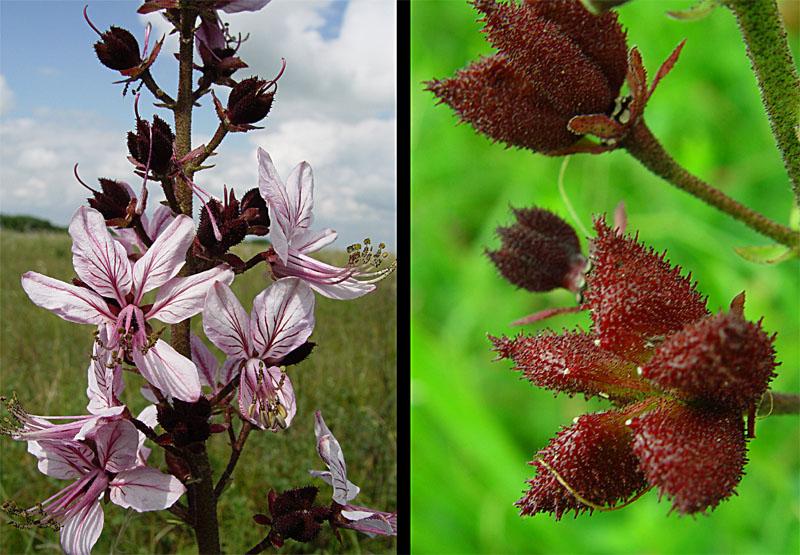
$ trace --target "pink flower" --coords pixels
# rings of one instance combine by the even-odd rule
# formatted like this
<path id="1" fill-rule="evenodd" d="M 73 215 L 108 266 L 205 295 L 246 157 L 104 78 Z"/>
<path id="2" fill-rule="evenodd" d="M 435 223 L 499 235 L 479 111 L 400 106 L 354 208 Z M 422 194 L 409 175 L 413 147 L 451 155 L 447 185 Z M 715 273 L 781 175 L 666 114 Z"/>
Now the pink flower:
<path id="1" fill-rule="evenodd" d="M 333 501 L 341 506 L 341 515 L 345 522 L 343 526 L 371 535 L 397 535 L 396 513 L 384 512 L 361 506 L 348 504 L 358 495 L 360 489 L 347 479 L 345 462 L 342 450 L 338 442 L 326 425 L 320 411 L 315 411 L 315 432 L 317 440 L 317 450 L 321 458 L 328 468 L 328 471 L 322 471 L 310 470 L 311 475 L 322 479 L 333 487 Z"/>
<path id="2" fill-rule="evenodd" d="M 144 213 L 140 216 L 143 229 L 149 238 L 153 241 L 168 227 L 175 217 L 170 208 L 162 205 L 155 210 L 150 219 Z M 115 239 L 124 246 L 129 257 L 137 258 L 141 256 L 146 252 L 148 248 L 140 238 L 134 229 L 128 228 L 119 228 L 114 230 L 115 234 Z"/>
<path id="3" fill-rule="evenodd" d="M 248 315 L 230 288 L 224 283 L 215 283 L 208 293 L 204 310 L 203 327 L 208 338 L 227 355 L 228 359 L 221 371 L 221 377 L 212 377 L 215 372 L 207 371 L 205 380 L 214 388 L 217 381 L 226 383 L 235 377 L 236 370 L 240 370 L 239 396 L 239 410 L 244 417 L 261 428 L 276 431 L 288 427 L 296 412 L 296 404 L 292 384 L 288 377 L 277 365 L 288 355 L 306 342 L 314 327 L 314 294 L 306 283 L 296 278 L 284 278 L 273 283 L 254 299 L 252 314 Z M 214 366 L 207 357 L 203 357 L 203 367 Z M 203 352 L 196 340 L 194 349 Z"/>
<path id="4" fill-rule="evenodd" d="M 105 425 L 98 429 L 92 444 L 76 441 L 40 441 L 36 447 L 40 470 L 46 475 L 60 479 L 74 479 L 74 482 L 26 513 L 33 515 L 40 513 L 42 525 L 55 522 L 63 526 L 60 536 L 62 549 L 69 555 L 89 554 L 100 535 L 104 519 L 100 499 L 107 494 L 111 501 L 124 508 L 132 508 L 138 512 L 168 509 L 186 490 L 177 478 L 139 463 L 139 434 L 130 422 L 122 420 Z"/>
<path id="5" fill-rule="evenodd" d="M 108 349 L 119 349 L 118 354 L 130 357 L 146 380 L 166 394 L 188 402 L 198 400 L 201 391 L 197 370 L 192 361 L 181 355 L 161 338 L 150 344 L 146 321 L 154 318 L 168 324 L 178 323 L 200 312 L 206 292 L 217 280 L 230 283 L 234 273 L 224 265 L 184 278 L 175 277 L 183 265 L 186 251 L 193 239 L 194 226 L 191 218 L 182 215 L 175 218 L 142 257 L 133 264 L 129 261 L 124 247 L 110 236 L 100 212 L 81 206 L 74 216 L 69 227 L 73 242 L 73 264 L 82 286 L 70 284 L 33 272 L 28 272 L 22 276 L 22 287 L 34 303 L 53 312 L 67 321 L 108 327 Z M 159 288 L 159 292 L 153 305 L 142 304 L 144 293 Z"/>
<path id="6" fill-rule="evenodd" d="M 364 252 L 365 256 L 354 255 L 344 269 L 317 261 L 307 255 L 332 243 L 337 235 L 333 229 L 327 228 L 319 232 L 310 230 L 313 219 L 313 175 L 310 165 L 303 161 L 294 168 L 285 183 L 280 178 L 268 153 L 259 147 L 259 188 L 268 206 L 271 224 L 270 237 L 273 249 L 268 258 L 275 278 L 295 276 L 304 280 L 317 292 L 329 298 L 347 300 L 362 296 L 374 290 L 375 283 L 390 274 L 394 267 L 377 269 L 381 260 L 382 248 L 374 255 L 369 248 Z"/>

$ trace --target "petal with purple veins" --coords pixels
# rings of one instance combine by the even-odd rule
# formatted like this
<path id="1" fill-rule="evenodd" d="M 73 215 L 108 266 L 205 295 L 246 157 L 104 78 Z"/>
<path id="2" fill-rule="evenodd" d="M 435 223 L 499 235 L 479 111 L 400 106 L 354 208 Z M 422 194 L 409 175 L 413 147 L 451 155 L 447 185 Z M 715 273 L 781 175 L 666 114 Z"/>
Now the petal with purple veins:
<path id="1" fill-rule="evenodd" d="M 227 265 L 221 265 L 209 270 L 186 277 L 180 277 L 172 278 L 161 286 L 153 306 L 145 317 L 157 319 L 165 323 L 174 324 L 192 317 L 201 311 L 207 294 L 212 286 L 218 282 L 229 284 L 233 281 L 234 274 Z"/>
<path id="2" fill-rule="evenodd" d="M 138 512 L 142 512 L 166 509 L 173 505 L 186 490 L 185 486 L 175 477 L 150 467 L 141 466 L 119 473 L 109 484 L 110 501 L 124 508 L 132 508 Z"/>
<path id="3" fill-rule="evenodd" d="M 97 294 L 88 289 L 63 282 L 35 272 L 27 272 L 22 276 L 21 283 L 23 288 L 27 295 L 36 305 L 51 311 L 63 319 L 71 322 L 85 324 L 102 324 L 115 321 L 115 317 L 111 313 L 106 302 Z"/>
<path id="4" fill-rule="evenodd" d="M 250 323 L 250 331 L 254 346 L 260 358 L 280 359 L 304 343 L 312 333 L 315 323 L 314 312 L 315 300 L 313 292 L 307 284 L 298 278 L 283 278 L 273 283 L 254 299 Z"/>

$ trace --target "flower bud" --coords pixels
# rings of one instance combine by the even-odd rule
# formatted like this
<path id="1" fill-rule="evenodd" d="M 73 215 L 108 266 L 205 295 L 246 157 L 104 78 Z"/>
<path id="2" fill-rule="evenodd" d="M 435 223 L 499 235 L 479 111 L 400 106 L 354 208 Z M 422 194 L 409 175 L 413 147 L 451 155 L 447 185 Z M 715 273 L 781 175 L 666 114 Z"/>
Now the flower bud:
<path id="1" fill-rule="evenodd" d="M 583 270 L 587 261 L 581 254 L 579 240 L 573 228 L 558 216 L 549 211 L 537 208 L 513 209 L 517 223 L 509 227 L 499 227 L 497 232 L 502 242 L 502 249 L 486 253 L 504 277 L 512 283 L 530 291 L 546 291 L 561 287 L 577 292 L 583 283 Z"/>
<path id="2" fill-rule="evenodd" d="M 742 413 L 727 411 L 716 411 L 688 407 L 676 402 L 666 402 L 643 416 L 632 419 L 630 426 L 634 433 L 633 449 L 640 461 L 640 467 L 650 483 L 658 487 L 661 493 L 673 501 L 673 509 L 683 514 L 701 512 L 714 507 L 733 493 L 743 474 L 746 450 Z"/>
<path id="3" fill-rule="evenodd" d="M 146 168 L 149 160 L 149 169 L 152 174 L 158 176 L 165 176 L 169 174 L 172 168 L 173 146 L 175 137 L 169 125 L 158 116 L 154 115 L 152 126 L 147 120 L 137 119 L 136 132 L 129 132 L 127 136 L 127 145 L 131 156 L 140 169 Z"/>
<path id="4" fill-rule="evenodd" d="M 631 432 L 624 423 L 626 417 L 623 413 L 615 411 L 582 415 L 574 425 L 560 431 L 530 464 L 537 468 L 537 475 L 529 481 L 529 491 L 516 504 L 522 515 L 531 515 L 542 512 L 552 513 L 558 521 L 567 511 L 574 511 L 576 515 L 593 509 L 593 505 L 605 507 L 626 500 L 647 488 L 643 473 L 639 470 L 638 461 L 631 448 Z"/>
<path id="5" fill-rule="evenodd" d="M 131 33 L 124 29 L 116 26 L 111 26 L 109 30 L 101 34 L 101 39 L 94 44 L 94 48 L 100 62 L 107 67 L 113 70 L 121 71 L 128 70 L 137 66 L 142 63 L 138 41 Z"/>
<path id="6" fill-rule="evenodd" d="M 93 194 L 92 198 L 87 199 L 90 206 L 100 212 L 105 219 L 108 225 L 120 227 L 124 227 L 129 223 L 130 219 L 133 215 L 137 200 L 133 194 L 129 186 L 125 183 L 105 178 L 99 178 L 99 182 L 101 186 L 101 191 L 97 191 L 93 189 L 89 189 Z"/>
<path id="7" fill-rule="evenodd" d="M 766 390 L 768 383 L 775 375 L 773 371 L 776 365 L 773 341 L 762 329 L 760 323 L 755 324 L 732 312 L 719 314 L 695 322 L 667 338 L 665 342 L 657 348 L 652 359 L 643 367 L 643 375 L 665 390 L 671 390 L 682 399 L 707 401 L 741 411 L 750 404 L 758 401 Z"/>
<path id="8" fill-rule="evenodd" d="M 240 206 L 240 210 L 241 216 L 247 224 L 249 234 L 261 236 L 266 235 L 269 231 L 270 221 L 268 207 L 258 188 L 253 188 L 246 193 L 243 197 Z"/>
<path id="9" fill-rule="evenodd" d="M 254 124 L 267 116 L 272 105 L 275 93 L 274 83 L 254 77 L 243 80 L 234 86 L 230 93 L 228 98 L 226 114 L 229 122 L 235 126 Z"/>

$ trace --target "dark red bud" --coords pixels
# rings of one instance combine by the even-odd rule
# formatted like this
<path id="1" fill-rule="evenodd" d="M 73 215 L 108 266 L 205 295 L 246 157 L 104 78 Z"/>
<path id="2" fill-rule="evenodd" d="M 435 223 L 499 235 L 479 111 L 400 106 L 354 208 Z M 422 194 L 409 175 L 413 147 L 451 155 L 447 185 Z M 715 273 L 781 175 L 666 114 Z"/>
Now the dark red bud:
<path id="1" fill-rule="evenodd" d="M 93 198 L 87 199 L 91 207 L 99 211 L 107 221 L 114 221 L 114 225 L 123 225 L 131 207 L 131 203 L 136 203 L 136 198 L 131 196 L 129 188 L 120 182 L 105 178 L 100 178 L 99 181 L 101 187 L 101 191 L 93 191 Z"/>
<path id="2" fill-rule="evenodd" d="M 157 176 L 164 176 L 169 174 L 172 168 L 173 146 L 175 137 L 169 125 L 155 114 L 152 125 L 146 120 L 138 119 L 136 132 L 129 132 L 127 138 L 128 149 L 132 157 L 142 166 L 147 166 L 149 158 L 150 164 L 150 171 Z M 152 129 L 152 154 L 151 151 L 151 127 Z"/>
<path id="3" fill-rule="evenodd" d="M 247 222 L 249 234 L 263 236 L 269 232 L 270 221 L 268 208 L 265 201 L 261 195 L 259 189 L 255 188 L 248 191 L 242 199 L 240 207 L 242 218 Z"/>
<path id="4" fill-rule="evenodd" d="M 318 493 L 318 488 L 311 486 L 287 490 L 277 495 L 274 500 L 270 503 L 270 508 L 273 518 L 297 511 L 302 510 L 310 510 L 315 500 Z"/>
<path id="5" fill-rule="evenodd" d="M 133 68 L 142 63 L 140 52 L 139 45 L 135 37 L 128 31 L 119 27 L 113 26 L 107 31 L 101 34 L 101 40 L 94 44 L 95 51 L 101 63 L 107 67 L 114 70 L 121 71 Z"/>
<path id="6" fill-rule="evenodd" d="M 261 514 L 260 513 L 253 515 L 253 519 L 256 524 L 263 526 L 267 526 L 271 525 L 272 521 L 267 515 Z"/>
<path id="7" fill-rule="evenodd" d="M 591 270 L 586 277 L 587 288 L 584 294 L 585 306 L 590 309 L 595 331 L 602 347 L 638 360 L 645 360 L 654 346 L 666 336 L 708 315 L 705 299 L 696 290 L 690 276 L 681 276 L 679 267 L 672 267 L 664 254 L 659 255 L 630 237 L 620 235 L 600 218 L 594 223 L 597 234 L 590 247 Z"/>
<path id="8" fill-rule="evenodd" d="M 487 251 L 487 254 L 504 277 L 512 283 L 530 291 L 546 291 L 561 287 L 577 292 L 583 283 L 583 270 L 587 261 L 581 254 L 579 240 L 573 228 L 562 219 L 553 213 L 540 208 L 512 209 L 518 223 L 508 227 L 501 227 L 496 230 L 503 244 L 497 251 Z"/>
<path id="9" fill-rule="evenodd" d="M 682 514 L 691 514 L 713 508 L 733 493 L 742 476 L 746 450 L 743 419 L 739 411 L 713 411 L 700 408 L 691 408 L 676 402 L 669 402 L 642 416 L 632 420 L 630 425 L 634 433 L 633 449 L 649 482 L 659 488 L 660 492 L 672 500 L 673 508 Z"/>
<path id="10" fill-rule="evenodd" d="M 734 313 L 722 313 L 692 323 L 671 336 L 657 348 L 653 357 L 643 368 L 643 376 L 651 380 L 664 390 L 672 390 L 681 398 L 689 400 L 701 400 L 743 411 L 748 405 L 759 400 L 765 391 L 769 382 L 775 375 L 773 371 L 776 366 L 775 355 L 771 338 L 762 330 L 760 323 L 755 324 Z"/>
<path id="11" fill-rule="evenodd" d="M 200 221 L 197 232 L 197 240 L 204 249 L 207 257 L 214 258 L 222 257 L 230 247 L 240 243 L 246 236 L 248 227 L 246 222 L 238 215 L 238 201 L 235 206 L 229 204 L 224 206 L 217 199 L 213 199 L 207 203 L 207 207 L 200 207 Z M 216 238 L 208 211 L 210 210 L 213 214 L 222 238 L 220 242 Z"/>
<path id="12" fill-rule="evenodd" d="M 230 123 L 234 125 L 247 125 L 256 123 L 266 117 L 270 110 L 273 103 L 275 93 L 274 84 L 254 77 L 243 80 L 234 86 L 229 95 L 227 106 L 227 116 Z"/>
<path id="13" fill-rule="evenodd" d="M 172 400 L 172 406 L 165 404 L 159 404 L 157 408 L 159 424 L 170 434 L 176 446 L 181 447 L 192 443 L 205 441 L 210 435 L 210 427 L 208 422 L 211 412 L 210 402 L 205 397 L 201 397 L 197 402 L 189 403 L 176 399 Z"/>
<path id="14" fill-rule="evenodd" d="M 647 486 L 644 476 L 638 467 L 638 461 L 631 448 L 631 431 L 624 423 L 626 416 L 621 412 L 610 411 L 602 413 L 582 415 L 573 426 L 561 430 L 530 464 L 537 468 L 537 475 L 529 481 L 530 489 L 516 504 L 522 515 L 531 515 L 542 512 L 552 513 L 559 520 L 565 512 L 573 511 L 577 514 L 594 509 L 578 498 L 598 506 L 609 506 L 625 500 L 644 490 Z"/>

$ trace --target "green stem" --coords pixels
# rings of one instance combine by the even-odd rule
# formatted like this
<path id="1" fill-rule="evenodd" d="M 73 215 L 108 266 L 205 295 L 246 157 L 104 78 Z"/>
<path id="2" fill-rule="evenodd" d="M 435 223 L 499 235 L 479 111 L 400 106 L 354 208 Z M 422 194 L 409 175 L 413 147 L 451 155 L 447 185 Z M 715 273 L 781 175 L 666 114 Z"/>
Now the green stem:
<path id="1" fill-rule="evenodd" d="M 800 248 L 800 234 L 788 227 L 780 224 L 747 207 L 690 173 L 681 166 L 668 154 L 643 121 L 640 121 L 623 140 L 620 145 L 652 172 L 679 188 L 706 202 L 763 235 L 771 238 L 780 243 L 793 248 Z"/>
<path id="2" fill-rule="evenodd" d="M 800 79 L 789 48 L 786 32 L 775 0 L 723 0 L 735 15 L 741 31 L 753 69 L 756 75 L 762 98 L 777 145 L 782 155 L 787 172 L 792 182 L 796 201 L 800 204 L 800 117 Z"/>
<path id="3" fill-rule="evenodd" d="M 757 414 L 762 417 L 773 415 L 800 414 L 800 395 L 796 394 L 774 392 L 770 390 L 764 394 L 758 406 Z"/>

